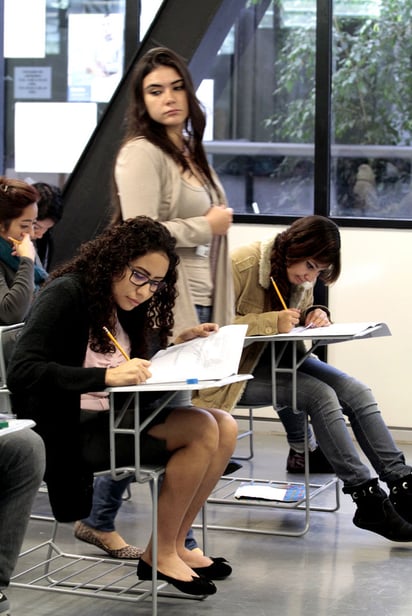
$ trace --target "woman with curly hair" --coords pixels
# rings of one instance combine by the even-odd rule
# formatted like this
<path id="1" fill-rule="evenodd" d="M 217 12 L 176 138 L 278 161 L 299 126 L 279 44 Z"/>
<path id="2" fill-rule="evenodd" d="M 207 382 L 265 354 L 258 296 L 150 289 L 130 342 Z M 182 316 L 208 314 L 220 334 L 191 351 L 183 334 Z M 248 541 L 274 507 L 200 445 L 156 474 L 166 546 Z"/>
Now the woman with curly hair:
<path id="1" fill-rule="evenodd" d="M 8 384 L 14 395 L 14 407 L 19 417 L 33 418 L 46 446 L 46 479 L 53 511 L 59 521 L 73 521 L 88 515 L 91 505 L 93 472 L 109 468 L 109 428 L 103 390 L 108 386 L 122 386 L 143 383 L 151 376 L 149 359 L 156 347 L 165 347 L 173 327 L 177 257 L 175 241 L 164 226 L 146 217 L 137 217 L 107 230 L 97 238 L 83 245 L 77 257 L 53 273 L 51 280 L 40 293 L 17 344 L 10 366 Z M 195 517 L 225 468 L 235 447 L 237 430 L 235 420 L 222 410 L 187 407 L 166 407 L 141 433 L 141 457 L 143 463 L 166 463 L 166 471 L 159 497 L 158 532 L 158 576 L 189 594 L 213 594 L 217 590 L 211 579 L 221 579 L 230 574 L 231 568 L 223 558 L 215 560 L 184 548 L 185 536 Z M 123 466 L 133 463 L 133 439 L 127 435 L 121 435 L 117 463 Z M 178 343 L 200 336 L 206 336 L 218 326 L 208 323 L 187 329 L 174 340 Z M 150 540 L 138 564 L 139 579 L 152 579 L 151 544 Z M 141 400 L 143 421 L 161 396 L 150 391 Z M 127 362 L 104 332 L 106 326 L 115 336 L 132 359 Z M 95 398 L 95 413 L 81 413 L 82 394 Z"/>
<path id="2" fill-rule="evenodd" d="M 349 375 L 311 355 L 300 364 L 297 373 L 297 409 L 309 415 L 318 441 L 337 476 L 342 480 L 344 493 L 350 494 L 357 507 L 353 521 L 356 526 L 374 532 L 394 541 L 412 541 L 412 467 L 406 464 L 403 453 L 397 448 L 380 412 L 376 401 L 369 387 Z M 331 285 L 338 279 L 341 270 L 340 235 L 337 225 L 326 217 L 312 215 L 297 220 L 274 238 L 240 247 L 232 255 L 236 303 L 236 323 L 248 324 L 248 336 L 287 333 L 296 325 L 322 327 L 330 325 L 330 314 L 327 307 L 313 304 L 313 287 L 318 278 Z M 253 372 L 255 378 L 250 387 L 256 386 L 268 405 L 272 405 L 272 385 L 271 364 L 265 343 L 257 342 L 243 350 L 239 372 Z M 231 410 L 242 393 L 242 383 L 217 390 L 206 390 L 193 403 Z M 276 379 L 278 409 L 292 407 L 291 373 L 277 373 Z M 345 422 L 345 416 L 349 421 L 358 444 L 381 480 L 388 485 L 390 492 L 389 498 L 369 469 L 360 459 Z M 291 348 L 287 349 L 281 359 L 280 367 L 291 367 Z M 275 281 L 288 308 L 284 308 L 270 278 Z"/>

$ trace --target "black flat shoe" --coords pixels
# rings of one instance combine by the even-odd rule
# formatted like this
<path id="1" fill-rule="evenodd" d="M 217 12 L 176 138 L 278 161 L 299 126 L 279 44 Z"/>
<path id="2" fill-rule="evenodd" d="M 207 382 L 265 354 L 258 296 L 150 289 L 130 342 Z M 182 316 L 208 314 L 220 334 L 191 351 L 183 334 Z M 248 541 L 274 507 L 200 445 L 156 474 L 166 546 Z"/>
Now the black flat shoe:
<path id="1" fill-rule="evenodd" d="M 224 470 L 223 475 L 224 476 L 231 474 L 242 468 L 241 464 L 232 459 L 228 462 L 226 469 Z"/>
<path id="2" fill-rule="evenodd" d="M 209 566 L 193 568 L 193 569 L 198 575 L 202 575 L 212 580 L 222 580 L 228 577 L 232 572 L 232 568 L 226 559 L 219 557 L 210 557 L 213 562 Z"/>
<path id="3" fill-rule="evenodd" d="M 214 583 L 209 579 L 203 576 L 199 577 L 192 577 L 192 581 L 184 581 L 173 578 L 157 571 L 157 579 L 168 582 L 169 583 L 182 592 L 191 595 L 211 595 L 216 593 L 217 589 Z M 152 580 L 152 567 L 140 558 L 137 568 L 137 575 L 140 580 Z"/>

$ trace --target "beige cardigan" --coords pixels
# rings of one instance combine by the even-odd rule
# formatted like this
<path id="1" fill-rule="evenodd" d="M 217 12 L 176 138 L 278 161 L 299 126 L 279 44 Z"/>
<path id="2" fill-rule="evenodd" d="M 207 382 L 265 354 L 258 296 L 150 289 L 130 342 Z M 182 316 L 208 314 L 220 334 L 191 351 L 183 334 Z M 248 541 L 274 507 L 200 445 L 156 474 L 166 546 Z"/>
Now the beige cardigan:
<path id="1" fill-rule="evenodd" d="M 115 168 L 115 177 L 124 220 L 139 215 L 145 215 L 163 223 L 177 241 L 177 247 L 191 247 L 210 243 L 212 239 L 211 228 L 204 215 L 186 219 L 177 218 L 179 192 L 181 184 L 180 172 L 175 162 L 159 148 L 143 138 L 137 138 L 130 141 L 122 147 L 117 158 Z M 214 290 L 212 320 L 220 325 L 230 324 L 233 320 L 233 288 L 227 238 L 222 236 L 219 243 Z M 177 288 L 178 292 L 175 309 L 175 334 L 188 327 L 198 324 L 194 303 L 190 293 L 185 271 L 184 262 L 181 261 L 178 270 Z M 221 191 L 219 203 L 227 203 L 224 191 L 214 173 L 214 178 Z"/>

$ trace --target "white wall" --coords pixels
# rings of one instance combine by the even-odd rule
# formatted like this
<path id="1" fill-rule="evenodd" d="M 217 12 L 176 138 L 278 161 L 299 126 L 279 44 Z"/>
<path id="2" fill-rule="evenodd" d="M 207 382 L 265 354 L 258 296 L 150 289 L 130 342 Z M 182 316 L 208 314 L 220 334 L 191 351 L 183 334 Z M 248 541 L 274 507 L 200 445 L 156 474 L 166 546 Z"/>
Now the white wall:
<path id="1" fill-rule="evenodd" d="M 328 352 L 328 362 L 344 370 L 369 384 L 375 394 L 387 424 L 393 427 L 412 428 L 412 387 L 409 393 L 409 384 L 412 379 L 411 369 L 412 333 L 410 312 L 412 304 L 412 287 L 409 269 L 412 265 L 412 230 L 350 229 L 342 228 L 342 273 L 337 283 L 330 288 L 329 303 L 334 321 L 385 321 L 393 334 L 389 337 L 330 345 Z M 283 228 L 278 226 L 236 224 L 232 226 L 229 239 L 231 248 L 259 239 L 273 236 Z"/>

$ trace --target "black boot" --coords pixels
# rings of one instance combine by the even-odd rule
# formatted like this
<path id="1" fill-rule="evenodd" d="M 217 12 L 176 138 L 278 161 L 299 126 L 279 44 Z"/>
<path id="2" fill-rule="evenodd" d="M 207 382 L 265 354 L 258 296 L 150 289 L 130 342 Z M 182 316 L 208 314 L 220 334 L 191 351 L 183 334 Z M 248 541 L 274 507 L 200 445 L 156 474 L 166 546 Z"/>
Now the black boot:
<path id="1" fill-rule="evenodd" d="M 353 523 L 358 527 L 379 534 L 392 541 L 407 542 L 412 540 L 412 525 L 405 521 L 397 512 L 385 492 L 379 487 L 377 479 L 373 479 L 353 488 L 343 488 L 343 492 L 350 494 L 357 507 L 353 520 Z"/>
<path id="2" fill-rule="evenodd" d="M 309 473 L 335 473 L 332 467 L 319 446 L 314 450 L 309 452 Z M 304 453 L 298 452 L 291 448 L 290 448 L 286 464 L 286 468 L 287 472 L 295 474 L 301 474 L 305 472 L 305 458 Z"/>
<path id="3" fill-rule="evenodd" d="M 394 482 L 388 482 L 388 486 L 390 490 L 390 494 L 389 497 L 395 509 L 400 516 L 408 522 L 412 524 L 412 474 L 410 474 Z"/>

